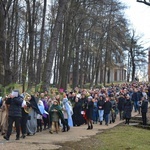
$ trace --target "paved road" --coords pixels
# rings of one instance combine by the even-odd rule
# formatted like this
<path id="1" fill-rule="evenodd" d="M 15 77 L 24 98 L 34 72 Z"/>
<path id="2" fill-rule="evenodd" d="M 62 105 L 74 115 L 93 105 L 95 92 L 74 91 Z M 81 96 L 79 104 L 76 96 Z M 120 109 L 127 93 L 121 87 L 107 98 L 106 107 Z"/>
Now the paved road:
<path id="1" fill-rule="evenodd" d="M 104 125 L 94 124 L 94 126 L 93 130 L 86 130 L 87 126 L 88 125 L 83 125 L 79 127 L 74 127 L 68 132 L 59 132 L 59 134 L 51 134 L 46 130 L 39 133 L 37 133 L 33 136 L 28 136 L 24 139 L 21 139 L 18 141 L 15 140 L 15 134 L 12 134 L 9 141 L 4 140 L 2 136 L 0 136 L 0 150 L 29 150 L 27 149 L 34 150 L 46 150 L 57 149 L 61 146 L 58 144 L 68 141 L 79 141 L 80 139 L 87 138 L 100 132 L 102 132 L 99 130 L 103 130 L 107 129 L 112 128 L 122 122 L 124 121 L 119 121 L 118 116 L 117 117 L 116 122 L 112 124 L 109 124 L 109 126 Z M 137 115 L 138 114 L 133 112 L 132 115 L 133 116 Z"/>

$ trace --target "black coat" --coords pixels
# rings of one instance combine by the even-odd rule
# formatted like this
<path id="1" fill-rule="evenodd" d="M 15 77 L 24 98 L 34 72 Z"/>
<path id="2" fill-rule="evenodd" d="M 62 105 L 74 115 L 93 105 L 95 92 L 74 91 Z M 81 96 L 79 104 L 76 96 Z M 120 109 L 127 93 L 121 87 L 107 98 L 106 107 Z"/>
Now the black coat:
<path id="1" fill-rule="evenodd" d="M 94 105 L 93 101 L 88 101 L 90 102 L 87 102 L 85 106 L 86 106 L 86 115 L 87 119 L 91 119 L 92 121 L 93 117 L 93 111 Z"/>
<path id="2" fill-rule="evenodd" d="M 118 107 L 119 111 L 123 111 L 124 109 L 125 98 L 122 96 L 121 95 L 118 99 Z"/>
<path id="3" fill-rule="evenodd" d="M 84 98 L 82 98 L 78 101 L 80 102 L 82 106 L 82 110 L 85 110 L 86 105 L 88 101 L 86 97 Z"/>
<path id="4" fill-rule="evenodd" d="M 82 106 L 80 102 L 75 102 L 73 109 L 73 113 L 72 117 L 74 126 L 77 125 L 78 126 L 82 124 L 83 124 L 84 120 L 84 119 L 81 113 L 82 109 Z"/>
<path id="5" fill-rule="evenodd" d="M 126 118 L 130 119 L 131 117 L 132 108 L 132 104 L 130 99 L 126 99 L 125 103 L 124 104 L 124 118 Z"/>
<path id="6" fill-rule="evenodd" d="M 98 100 L 97 107 L 98 105 L 98 110 L 103 110 L 104 109 L 104 105 L 105 101 L 102 99 L 103 100 Z"/>
<path id="7" fill-rule="evenodd" d="M 6 102 L 7 105 L 11 105 L 9 107 L 9 114 L 8 112 L 9 116 L 16 117 L 22 117 L 22 108 L 21 108 L 23 100 L 21 96 L 17 96 L 19 97 L 9 98 L 7 99 Z"/>
<path id="8" fill-rule="evenodd" d="M 112 108 L 112 105 L 110 101 L 106 101 L 104 104 L 104 114 L 109 114 Z"/>
<path id="9" fill-rule="evenodd" d="M 134 92 L 132 95 L 132 101 L 137 101 L 141 100 L 142 96 L 142 92 L 138 91 L 139 92 Z"/>
<path id="10" fill-rule="evenodd" d="M 41 114 L 41 113 L 39 109 L 37 104 L 36 99 L 32 94 L 31 96 L 31 100 L 29 101 L 30 103 L 30 108 L 31 106 L 33 110 L 34 108 L 34 110 L 37 114 Z"/>
<path id="11" fill-rule="evenodd" d="M 147 113 L 148 109 L 148 100 L 143 100 L 142 102 L 141 109 L 142 114 L 143 113 Z"/>

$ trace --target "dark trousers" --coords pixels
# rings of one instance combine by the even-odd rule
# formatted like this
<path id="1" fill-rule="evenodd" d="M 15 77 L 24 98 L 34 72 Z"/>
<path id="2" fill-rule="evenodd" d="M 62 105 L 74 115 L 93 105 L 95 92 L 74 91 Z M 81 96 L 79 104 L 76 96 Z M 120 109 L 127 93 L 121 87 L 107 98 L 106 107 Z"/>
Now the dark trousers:
<path id="1" fill-rule="evenodd" d="M 134 109 L 136 113 L 138 111 L 138 107 L 139 107 L 138 105 L 138 101 L 134 101 Z"/>
<path id="2" fill-rule="evenodd" d="M 50 128 L 50 124 L 49 117 L 47 114 L 46 117 L 43 117 L 44 128 L 45 130 L 47 125 L 49 129 Z"/>
<path id="3" fill-rule="evenodd" d="M 52 118 L 49 116 L 51 115 L 48 116 L 49 122 L 49 128 L 51 128 L 52 124 Z"/>
<path id="4" fill-rule="evenodd" d="M 63 126 L 63 131 L 66 131 L 66 127 L 68 132 L 69 127 L 68 123 L 68 119 L 61 118 L 61 122 Z"/>
<path id="5" fill-rule="evenodd" d="M 146 112 L 142 112 L 142 117 L 143 125 L 146 125 L 147 123 Z"/>
<path id="6" fill-rule="evenodd" d="M 126 120 L 125 124 L 129 124 L 129 120 L 131 119 L 127 118 L 126 119 Z"/>
<path id="7" fill-rule="evenodd" d="M 22 116 L 21 121 L 21 127 L 22 135 L 25 135 L 26 133 L 26 126 L 28 118 L 28 115 L 24 115 L 26 116 Z"/>
<path id="8" fill-rule="evenodd" d="M 64 119 L 65 122 L 63 124 L 63 128 L 65 131 L 68 126 L 68 119 Z"/>
<path id="9" fill-rule="evenodd" d="M 42 130 L 42 120 L 41 119 L 37 119 L 37 131 L 39 131 L 39 128 L 41 132 Z"/>
<path id="10" fill-rule="evenodd" d="M 93 122 L 96 122 L 97 124 L 98 118 L 98 110 L 94 111 L 93 112 L 93 117 L 92 115 L 93 119 Z"/>
<path id="11" fill-rule="evenodd" d="M 111 113 L 107 114 L 105 112 L 104 116 L 105 120 L 105 124 L 108 125 L 110 114 Z"/>
<path id="12" fill-rule="evenodd" d="M 14 116 L 16 117 L 9 116 L 8 119 L 8 126 L 7 135 L 5 135 L 9 138 L 12 132 L 13 122 L 15 122 L 16 132 L 17 133 L 16 136 L 18 139 L 20 136 L 20 123 L 21 117 L 18 117 Z"/>

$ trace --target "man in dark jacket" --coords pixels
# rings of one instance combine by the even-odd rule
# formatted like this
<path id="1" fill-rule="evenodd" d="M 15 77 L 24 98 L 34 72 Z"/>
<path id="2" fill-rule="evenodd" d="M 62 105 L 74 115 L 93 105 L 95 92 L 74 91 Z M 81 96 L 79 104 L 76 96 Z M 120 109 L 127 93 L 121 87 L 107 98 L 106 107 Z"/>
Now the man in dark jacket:
<path id="1" fill-rule="evenodd" d="M 124 108 L 125 98 L 123 93 L 120 93 L 119 97 L 118 98 L 118 107 L 120 120 L 123 120 L 123 114 Z"/>
<path id="2" fill-rule="evenodd" d="M 141 98 L 141 94 L 143 94 L 135 88 L 134 91 L 134 93 L 132 95 L 132 99 L 130 100 L 132 100 L 134 104 L 134 109 L 136 113 L 138 110 L 138 104 Z"/>
<path id="3" fill-rule="evenodd" d="M 104 111 L 105 125 L 109 126 L 108 125 L 108 124 L 110 116 L 110 112 L 112 108 L 112 105 L 110 101 L 110 97 L 106 97 L 106 100 L 104 104 Z"/>
<path id="4" fill-rule="evenodd" d="M 141 109 L 142 117 L 143 125 L 146 125 L 147 123 L 147 119 L 146 114 L 148 110 L 148 100 L 144 97 L 142 97 L 142 102 Z"/>
<path id="5" fill-rule="evenodd" d="M 19 140 L 20 136 L 20 122 L 22 115 L 21 107 L 23 100 L 21 96 L 19 95 L 19 91 L 17 90 L 13 90 L 11 94 L 9 95 L 7 100 L 6 101 L 6 105 L 10 106 L 9 107 L 8 118 L 8 128 L 7 133 L 4 137 L 4 139 L 9 140 L 10 135 L 11 135 L 13 124 L 13 122 L 15 122 L 16 132 L 17 133 L 16 136 L 16 140 Z"/>

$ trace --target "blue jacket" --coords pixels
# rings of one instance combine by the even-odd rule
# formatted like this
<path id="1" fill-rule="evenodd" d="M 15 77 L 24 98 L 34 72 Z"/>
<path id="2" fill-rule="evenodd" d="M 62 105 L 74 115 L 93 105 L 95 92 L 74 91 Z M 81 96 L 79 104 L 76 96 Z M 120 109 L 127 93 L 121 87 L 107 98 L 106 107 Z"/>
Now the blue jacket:
<path id="1" fill-rule="evenodd" d="M 134 92 L 132 95 L 132 99 L 130 100 L 135 101 L 136 101 L 136 102 L 141 100 L 142 96 L 142 93 L 140 92 Z"/>
<path id="2" fill-rule="evenodd" d="M 9 114 L 7 115 L 14 117 L 22 117 L 22 112 L 21 105 L 22 107 L 23 98 L 21 96 L 17 96 L 19 97 L 9 98 L 7 99 L 6 102 L 7 105 L 11 105 L 9 107 Z"/>

